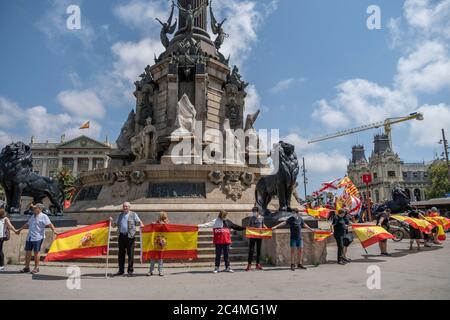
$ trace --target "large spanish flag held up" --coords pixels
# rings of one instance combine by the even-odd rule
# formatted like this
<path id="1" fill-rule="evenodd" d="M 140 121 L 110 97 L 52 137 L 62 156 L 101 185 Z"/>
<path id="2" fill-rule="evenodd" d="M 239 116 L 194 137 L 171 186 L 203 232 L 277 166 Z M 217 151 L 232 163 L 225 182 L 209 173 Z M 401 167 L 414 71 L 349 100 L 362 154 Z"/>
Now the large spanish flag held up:
<path id="1" fill-rule="evenodd" d="M 434 228 L 433 224 L 425 220 L 421 219 L 414 218 L 402 216 L 400 215 L 391 215 L 391 218 L 406 223 L 412 227 L 416 229 L 418 229 L 422 232 L 428 234 L 430 234 L 432 229 Z"/>
<path id="2" fill-rule="evenodd" d="M 366 248 L 380 241 L 387 239 L 394 239 L 394 236 L 388 232 L 383 228 L 379 226 L 371 225 L 364 225 L 352 224 L 352 228 L 360 241 L 363 247 Z"/>
<path id="3" fill-rule="evenodd" d="M 141 253 L 142 261 L 145 262 L 151 259 L 196 259 L 198 255 L 197 245 L 198 239 L 198 226 L 190 226 L 167 224 L 151 224 L 143 227 L 141 231 Z"/>
<path id="4" fill-rule="evenodd" d="M 320 242 L 325 240 L 333 234 L 332 232 L 326 231 L 315 231 L 314 234 L 314 240 L 318 242 Z"/>
<path id="5" fill-rule="evenodd" d="M 95 256 L 107 255 L 108 248 L 110 221 L 105 221 L 96 224 L 76 229 L 57 235 L 51 246 L 49 251 L 44 261 L 60 261 L 77 259 Z"/>
<path id="6" fill-rule="evenodd" d="M 263 239 L 268 239 L 272 238 L 272 229 L 264 228 L 251 228 L 247 227 L 246 229 L 246 233 L 245 234 L 246 238 Z"/>

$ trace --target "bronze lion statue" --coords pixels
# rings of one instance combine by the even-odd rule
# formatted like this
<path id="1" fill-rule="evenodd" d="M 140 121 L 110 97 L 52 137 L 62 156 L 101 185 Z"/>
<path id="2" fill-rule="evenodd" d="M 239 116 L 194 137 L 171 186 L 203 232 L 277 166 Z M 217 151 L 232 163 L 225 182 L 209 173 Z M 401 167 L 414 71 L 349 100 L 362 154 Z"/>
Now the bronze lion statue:
<path id="1" fill-rule="evenodd" d="M 22 142 L 17 142 L 9 145 L 3 148 L 0 154 L 0 183 L 5 191 L 7 202 L 6 211 L 12 214 L 20 214 L 20 202 L 21 196 L 28 196 L 33 198 L 34 203 L 41 203 L 44 198 L 48 197 L 51 202 L 55 207 L 58 215 L 62 214 L 63 210 L 64 193 L 63 188 L 58 181 L 52 178 L 40 176 L 32 171 L 32 156 L 30 146 L 26 145 Z"/>
<path id="2" fill-rule="evenodd" d="M 275 147 L 278 152 L 278 163 L 275 163 L 275 168 L 279 167 L 275 174 L 263 177 L 259 180 L 256 186 L 255 195 L 256 205 L 264 215 L 271 214 L 267 207 L 274 196 L 278 196 L 279 202 L 279 211 L 284 211 L 291 212 L 291 199 L 296 183 L 297 178 L 299 171 L 299 166 L 297 156 L 293 145 L 280 141 Z"/>

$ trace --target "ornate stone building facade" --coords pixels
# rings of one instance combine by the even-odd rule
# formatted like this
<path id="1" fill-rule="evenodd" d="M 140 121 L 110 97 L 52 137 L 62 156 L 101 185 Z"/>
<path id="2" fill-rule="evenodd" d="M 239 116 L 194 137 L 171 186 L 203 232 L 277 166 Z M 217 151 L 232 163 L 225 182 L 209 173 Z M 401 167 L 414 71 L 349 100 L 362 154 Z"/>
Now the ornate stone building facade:
<path id="1" fill-rule="evenodd" d="M 47 176 L 54 176 L 61 168 L 65 167 L 71 170 L 74 175 L 91 170 L 107 168 L 109 159 L 108 155 L 114 148 L 107 142 L 100 142 L 83 135 L 65 142 L 62 136 L 61 141 L 57 143 L 46 142 L 42 143 L 36 142 L 34 137 L 32 137 L 30 146 L 32 151 L 33 159 L 33 171 L 40 175 Z"/>
<path id="2" fill-rule="evenodd" d="M 347 174 L 362 192 L 365 199 L 366 197 L 366 186 L 362 181 L 362 175 L 369 173 L 372 175 L 372 182 L 369 188 L 372 200 L 376 203 L 392 199 L 391 192 L 394 186 L 398 185 L 406 190 L 412 201 L 419 201 L 425 199 L 425 189 L 431 185 L 427 172 L 429 165 L 424 163 L 406 163 L 400 159 L 399 155 L 392 150 L 392 145 L 387 134 L 379 134 L 374 137 L 374 148 L 368 161 L 366 157 L 364 145 L 357 145 L 352 148 L 352 158 L 347 168 Z"/>

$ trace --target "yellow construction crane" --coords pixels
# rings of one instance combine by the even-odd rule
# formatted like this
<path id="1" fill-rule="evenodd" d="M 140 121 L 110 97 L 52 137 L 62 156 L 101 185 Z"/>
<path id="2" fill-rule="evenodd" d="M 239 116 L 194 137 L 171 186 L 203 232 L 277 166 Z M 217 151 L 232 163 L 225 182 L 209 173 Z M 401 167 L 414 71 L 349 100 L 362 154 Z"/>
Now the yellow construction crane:
<path id="1" fill-rule="evenodd" d="M 310 144 L 319 142 L 331 139 L 364 131 L 377 128 L 384 127 L 385 132 L 389 137 L 390 144 L 392 144 L 391 133 L 392 130 L 391 125 L 401 123 L 406 121 L 415 120 L 421 121 L 424 120 L 423 114 L 418 112 L 414 112 L 407 116 L 401 117 L 397 117 L 389 118 L 383 121 L 378 122 L 361 126 L 356 128 L 340 131 L 333 134 L 329 134 L 321 137 L 315 138 L 307 142 Z M 392 145 L 390 145 L 390 146 L 392 150 Z"/>

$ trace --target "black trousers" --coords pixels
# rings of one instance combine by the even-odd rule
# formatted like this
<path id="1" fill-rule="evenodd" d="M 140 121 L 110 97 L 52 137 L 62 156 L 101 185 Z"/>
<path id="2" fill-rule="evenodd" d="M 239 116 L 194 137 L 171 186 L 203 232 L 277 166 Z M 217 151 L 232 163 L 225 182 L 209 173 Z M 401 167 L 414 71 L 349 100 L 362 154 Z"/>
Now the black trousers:
<path id="1" fill-rule="evenodd" d="M 261 249 L 262 239 L 255 239 L 251 238 L 250 240 L 249 238 L 249 249 L 248 260 L 248 264 L 251 264 L 253 260 L 255 246 L 256 244 L 256 263 L 258 264 L 260 263 L 260 259 Z"/>
<path id="2" fill-rule="evenodd" d="M 229 254 L 229 249 L 230 245 L 228 244 L 216 244 L 216 251 L 215 262 L 215 266 L 217 269 L 220 265 L 220 262 L 222 253 L 223 251 L 225 266 L 226 268 L 230 267 Z"/>
<path id="3" fill-rule="evenodd" d="M 125 256 L 127 253 L 128 259 L 128 267 L 127 272 L 129 273 L 133 273 L 134 271 L 133 267 L 134 263 L 134 254 L 135 238 L 130 238 L 129 239 L 127 235 L 120 234 L 119 237 L 118 241 L 119 249 L 118 259 L 119 265 L 119 271 L 120 273 L 124 273 L 125 267 Z"/>
<path id="4" fill-rule="evenodd" d="M 343 242 L 345 234 L 334 234 L 335 239 L 337 244 L 338 249 L 337 254 L 337 258 L 338 262 L 342 260 L 343 260 L 344 240 Z"/>
<path id="5" fill-rule="evenodd" d="M 4 239 L 2 239 L 4 238 L 0 239 L 0 267 L 3 267 L 4 265 L 4 258 L 3 247 Z"/>

